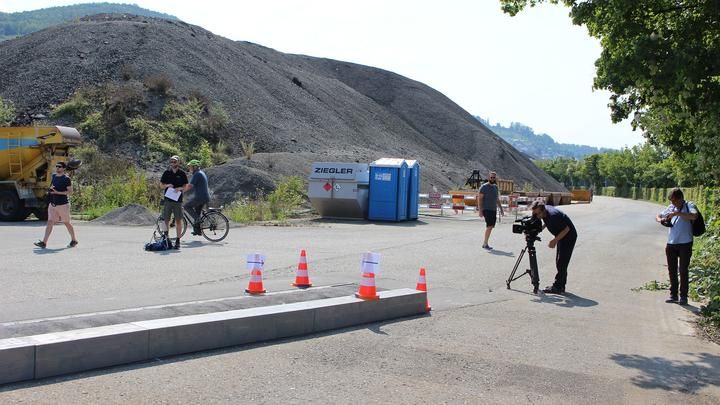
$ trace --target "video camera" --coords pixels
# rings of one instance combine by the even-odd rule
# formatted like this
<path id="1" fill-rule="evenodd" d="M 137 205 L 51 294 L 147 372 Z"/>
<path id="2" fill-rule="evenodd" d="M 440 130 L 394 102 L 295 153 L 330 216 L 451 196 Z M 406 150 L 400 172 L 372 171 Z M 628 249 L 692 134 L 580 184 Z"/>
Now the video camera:
<path id="1" fill-rule="evenodd" d="M 542 230 L 542 221 L 538 218 L 534 216 L 527 216 L 515 221 L 512 228 L 512 232 L 518 234 L 535 235 L 539 234 Z"/>

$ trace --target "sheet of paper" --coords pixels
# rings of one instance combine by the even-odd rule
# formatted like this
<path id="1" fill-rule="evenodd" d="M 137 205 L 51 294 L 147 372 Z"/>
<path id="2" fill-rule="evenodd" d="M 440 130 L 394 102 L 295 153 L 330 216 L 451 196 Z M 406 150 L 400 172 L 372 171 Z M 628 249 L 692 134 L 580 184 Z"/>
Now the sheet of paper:
<path id="1" fill-rule="evenodd" d="M 174 188 L 170 187 L 166 189 L 165 197 L 166 197 L 174 201 L 178 201 L 183 192 L 179 191 L 176 191 Z"/>

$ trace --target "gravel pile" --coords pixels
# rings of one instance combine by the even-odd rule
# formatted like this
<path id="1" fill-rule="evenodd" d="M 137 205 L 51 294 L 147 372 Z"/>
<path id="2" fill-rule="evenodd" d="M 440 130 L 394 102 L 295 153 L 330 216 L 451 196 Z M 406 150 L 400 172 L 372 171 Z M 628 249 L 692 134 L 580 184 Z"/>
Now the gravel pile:
<path id="1" fill-rule="evenodd" d="M 282 53 L 253 43 L 233 41 L 187 23 L 128 15 L 113 14 L 92 16 L 0 43 L 0 97 L 11 100 L 22 114 L 21 120 L 28 124 L 32 117 L 49 116 L 52 106 L 65 100 L 79 87 L 99 85 L 109 82 L 123 83 L 123 73 L 130 65 L 139 78 L 160 74 L 173 81 L 172 93 L 181 96 L 199 91 L 212 101 L 221 102 L 231 117 L 231 127 L 226 144 L 231 146 L 236 157 L 241 154 L 240 139 L 253 140 L 258 153 L 249 160 L 239 157 L 228 164 L 212 169 L 211 187 L 215 189 L 220 178 L 230 177 L 239 184 L 223 183 L 222 189 L 214 190 L 218 196 L 231 196 L 287 175 L 308 175 L 312 161 L 370 162 L 381 157 L 400 157 L 419 160 L 422 167 L 421 191 L 428 191 L 432 184 L 442 191 L 463 184 L 473 169 L 497 171 L 500 177 L 514 180 L 520 189 L 528 182 L 538 189 L 564 192 L 563 187 L 459 106 L 439 92 L 421 83 L 388 71 L 341 61 Z M 234 176 L 249 176 L 254 178 L 239 180 Z"/>
<path id="2" fill-rule="evenodd" d="M 158 215 L 142 205 L 134 204 L 129 204 L 129 205 L 115 209 L 103 216 L 96 219 L 90 222 L 105 225 L 138 226 L 150 226 L 155 225 Z"/>

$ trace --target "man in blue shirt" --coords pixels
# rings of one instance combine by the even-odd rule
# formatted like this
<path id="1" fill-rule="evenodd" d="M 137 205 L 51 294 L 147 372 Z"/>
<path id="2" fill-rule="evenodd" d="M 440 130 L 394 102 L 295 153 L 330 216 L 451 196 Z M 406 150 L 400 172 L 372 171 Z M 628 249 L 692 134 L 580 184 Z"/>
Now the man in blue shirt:
<path id="1" fill-rule="evenodd" d="M 189 171 L 193 174 L 192 175 L 190 182 L 186 187 L 186 192 L 192 191 L 191 197 L 184 207 L 193 218 L 194 225 L 192 234 L 197 235 L 201 234 L 201 227 L 198 221 L 201 211 L 204 205 L 209 203 L 210 199 L 207 176 L 200 168 L 200 161 L 193 159 L 188 164 Z"/>
<path id="2" fill-rule="evenodd" d="M 548 247 L 552 249 L 557 247 L 556 254 L 556 265 L 557 273 L 553 285 L 545 288 L 543 292 L 554 294 L 564 294 L 567 280 L 567 271 L 577 238 L 577 233 L 573 223 L 567 215 L 561 211 L 551 206 L 546 206 L 543 201 L 534 201 L 531 205 L 532 214 L 536 217 L 542 219 L 544 223 L 543 229 L 546 228 L 556 237 L 548 242 Z"/>
<path id="3" fill-rule="evenodd" d="M 692 223 L 697 217 L 697 207 L 691 202 L 685 201 L 683 191 L 679 188 L 673 188 L 668 197 L 672 203 L 656 216 L 656 221 L 670 228 L 668 234 L 668 241 L 665 248 L 670 282 L 670 296 L 665 302 L 672 303 L 677 302 L 682 305 L 687 305 L 689 285 L 689 265 L 692 254 L 693 237 L 692 228 Z"/>

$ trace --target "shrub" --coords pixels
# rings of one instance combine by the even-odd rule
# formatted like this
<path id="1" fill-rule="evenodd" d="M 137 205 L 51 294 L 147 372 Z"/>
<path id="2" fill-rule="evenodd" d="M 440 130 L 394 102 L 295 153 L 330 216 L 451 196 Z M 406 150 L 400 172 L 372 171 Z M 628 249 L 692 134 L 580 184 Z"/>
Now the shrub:
<path id="1" fill-rule="evenodd" d="M 80 92 L 76 92 L 71 99 L 55 107 L 50 115 L 54 118 L 65 116 L 71 116 L 79 121 L 83 121 L 92 109 L 92 103 Z"/>
<path id="2" fill-rule="evenodd" d="M 119 71 L 121 76 L 123 80 L 128 81 L 137 77 L 137 71 L 134 65 L 130 64 L 125 64 L 121 66 Z"/>
<path id="3" fill-rule="evenodd" d="M 282 220 L 286 219 L 291 215 L 292 211 L 300 207 L 305 200 L 305 196 L 304 192 L 305 188 L 303 180 L 297 176 L 291 176 L 278 183 L 276 189 L 268 196 L 268 200 L 273 219 L 278 219 Z"/>
<path id="4" fill-rule="evenodd" d="M 83 122 L 78 125 L 78 129 L 83 132 L 83 135 L 91 139 L 103 139 L 107 137 L 107 130 L 104 123 L 103 116 L 101 112 L 93 112 L 88 115 Z"/>
<path id="5" fill-rule="evenodd" d="M 10 125 L 15 118 L 16 114 L 15 108 L 13 103 L 9 100 L 5 100 L 0 97 L 0 126 L 6 126 Z"/>
<path id="6" fill-rule="evenodd" d="M 149 89 L 163 95 L 167 95 L 169 91 L 172 87 L 172 83 L 170 79 L 163 75 L 159 74 L 154 74 L 147 76 L 144 80 L 144 85 Z"/>
<path id="7" fill-rule="evenodd" d="M 246 142 L 248 141 L 242 140 L 241 139 L 240 144 L 242 153 L 249 161 L 252 157 L 255 152 L 255 148 L 254 141 Z"/>
<path id="8" fill-rule="evenodd" d="M 230 205 L 230 207 L 223 211 L 233 222 L 246 223 L 265 220 L 271 217 L 271 213 L 269 205 L 263 198 L 262 196 L 259 196 L 254 199 L 248 199 L 248 198 L 236 201 Z"/>

